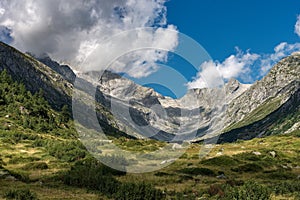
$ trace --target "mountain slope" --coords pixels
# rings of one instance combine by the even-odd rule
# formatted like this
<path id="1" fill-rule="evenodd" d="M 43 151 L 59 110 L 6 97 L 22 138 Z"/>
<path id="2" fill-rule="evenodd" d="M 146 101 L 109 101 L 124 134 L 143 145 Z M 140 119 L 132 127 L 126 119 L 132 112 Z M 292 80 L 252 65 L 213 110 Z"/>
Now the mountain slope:
<path id="1" fill-rule="evenodd" d="M 238 97 L 228 105 L 228 112 L 227 120 L 226 124 L 228 124 L 230 129 L 249 124 L 255 121 L 260 120 L 269 114 L 274 111 L 286 102 L 295 91 L 297 91 L 297 87 L 287 87 L 291 82 L 300 80 L 300 54 L 294 54 L 282 60 L 272 68 L 270 72 L 261 80 L 252 85 L 248 90 Z M 259 116 L 259 113 L 253 113 L 256 109 L 265 104 L 270 104 L 274 105 L 267 108 L 269 109 L 264 109 L 264 114 Z M 250 115 L 254 116 L 250 119 L 248 119 L 244 122 L 236 125 L 236 123 L 247 118 Z"/>
<path id="2" fill-rule="evenodd" d="M 75 74 L 72 70 L 68 65 L 61 65 L 58 63 L 54 61 L 47 55 L 44 55 L 40 57 L 35 57 L 37 60 L 46 65 L 58 73 L 63 76 L 64 79 L 71 83 L 75 83 L 74 82 L 76 78 L 76 76 Z"/>
<path id="3" fill-rule="evenodd" d="M 9 75 L 16 81 L 23 83 L 28 90 L 33 93 L 38 93 L 41 89 L 45 98 L 54 110 L 60 110 L 66 105 L 71 111 L 72 102 L 72 98 L 74 86 L 70 81 L 74 81 L 74 74 L 69 67 L 66 66 L 61 66 L 57 63 L 48 58 L 42 58 L 41 60 L 50 66 L 50 67 L 38 61 L 34 58 L 27 54 L 25 54 L 4 43 L 0 42 L 0 70 L 6 70 Z M 119 135 L 126 136 L 126 134 L 121 132 L 117 122 L 111 117 L 111 113 L 98 103 L 97 106 L 97 115 L 99 119 L 99 122 L 108 135 Z M 81 123 L 89 128 L 94 128 L 94 124 L 87 120 L 79 122 Z M 78 106 L 84 106 L 86 110 L 91 108 L 87 105 L 86 106 L 84 101 L 80 101 Z M 90 94 L 81 93 L 87 98 Z M 66 77 L 70 77 L 69 81 L 65 80 Z M 63 67 L 65 69 L 63 70 L 59 68 Z M 59 71 L 62 75 L 58 73 Z"/>
<path id="4" fill-rule="evenodd" d="M 30 56 L 22 53 L 12 47 L 0 42 L 0 71 L 6 69 L 8 73 L 12 76 L 14 80 L 24 83 L 27 89 L 34 93 L 38 92 L 41 88 L 44 92 L 44 96 L 55 109 L 60 110 L 65 104 L 70 106 L 71 102 L 72 89 L 72 85 L 68 82 L 60 75 L 47 66 L 41 63 Z"/>
<path id="5" fill-rule="evenodd" d="M 256 137 L 260 137 L 267 136 L 273 134 L 283 134 L 296 124 L 300 122 L 300 81 L 296 82 L 292 82 L 290 85 L 286 86 L 292 88 L 297 88 L 297 91 L 291 95 L 289 99 L 283 104 L 279 108 L 272 112 L 262 119 L 245 126 L 240 127 L 227 132 L 221 135 L 217 143 L 228 142 L 233 142 L 239 139 L 244 140 L 248 140 L 252 139 Z M 299 125 L 298 128 L 299 130 Z"/>

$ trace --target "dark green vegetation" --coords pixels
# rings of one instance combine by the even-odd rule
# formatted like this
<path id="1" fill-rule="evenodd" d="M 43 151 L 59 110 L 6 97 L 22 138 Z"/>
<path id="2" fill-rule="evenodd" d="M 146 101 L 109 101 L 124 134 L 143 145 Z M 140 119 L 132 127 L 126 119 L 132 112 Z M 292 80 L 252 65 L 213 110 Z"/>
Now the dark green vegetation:
<path id="1" fill-rule="evenodd" d="M 23 200 L 36 200 L 37 198 L 35 193 L 33 193 L 28 189 L 23 189 L 15 190 L 17 189 L 14 189 L 7 191 L 4 196 L 4 197 L 8 199 Z"/>

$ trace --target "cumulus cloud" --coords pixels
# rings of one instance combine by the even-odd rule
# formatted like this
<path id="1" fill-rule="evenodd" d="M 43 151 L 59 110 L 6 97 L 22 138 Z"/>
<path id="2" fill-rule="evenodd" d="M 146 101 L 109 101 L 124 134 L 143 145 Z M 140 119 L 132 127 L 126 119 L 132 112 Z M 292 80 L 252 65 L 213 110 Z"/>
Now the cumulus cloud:
<path id="1" fill-rule="evenodd" d="M 236 55 L 232 55 L 227 58 L 221 63 L 218 61 L 212 62 L 214 61 L 205 62 L 202 64 L 200 68 L 202 69 L 197 75 L 194 79 L 194 80 L 188 83 L 187 86 L 189 89 L 196 88 L 200 88 L 213 87 L 217 86 L 214 83 L 217 77 L 217 76 L 221 76 L 223 79 L 227 80 L 231 78 L 243 77 L 248 78 L 247 74 L 251 71 L 251 67 L 255 61 L 256 61 L 261 57 L 257 54 L 253 54 L 249 52 L 249 51 L 245 53 L 241 51 L 241 50 L 237 48 L 237 53 Z M 210 69 L 214 68 L 218 70 L 219 74 L 216 74 L 216 72 Z"/>
<path id="2" fill-rule="evenodd" d="M 300 15 L 298 15 L 296 24 L 295 25 L 295 32 L 300 38 Z"/>
<path id="3" fill-rule="evenodd" d="M 289 44 L 286 42 L 282 42 L 274 48 L 274 52 L 270 54 L 266 54 L 262 55 L 262 57 L 260 61 L 261 68 L 260 69 L 260 76 L 264 76 L 273 66 L 275 64 L 280 60 L 285 57 L 286 57 L 292 54 L 293 52 L 300 51 L 300 43 Z"/>
<path id="4" fill-rule="evenodd" d="M 187 83 L 187 85 L 188 89 L 199 88 L 205 88 L 216 87 L 220 86 L 219 82 L 220 74 L 218 73 L 216 73 L 216 63 L 212 61 L 206 61 L 208 62 L 204 62 L 200 67 L 202 69 L 201 72 L 198 72 L 196 77 L 195 77 L 193 81 Z"/>
<path id="5" fill-rule="evenodd" d="M 150 75 L 158 69 L 156 62 L 158 61 L 163 62 L 167 60 L 168 51 L 176 49 L 177 43 L 178 33 L 173 26 L 168 26 L 168 29 L 160 28 L 154 29 L 150 28 L 142 29 L 136 29 L 121 33 L 113 37 L 107 42 L 99 44 L 88 57 L 85 61 L 84 66 L 88 66 L 84 70 L 88 70 L 96 68 L 100 65 L 103 66 L 108 66 L 116 72 L 121 72 L 126 71 L 128 75 L 137 78 Z"/>
<path id="6" fill-rule="evenodd" d="M 0 25 L 11 31 L 10 35 L 13 39 L 12 45 L 24 51 L 29 51 L 37 55 L 46 53 L 57 60 L 70 63 L 74 66 L 80 65 L 93 51 L 97 50 L 99 45 L 106 46 L 108 51 L 115 51 L 115 47 L 110 48 L 108 39 L 112 36 L 118 34 L 123 31 L 146 27 L 154 27 L 154 31 L 144 31 L 134 37 L 123 38 L 119 46 L 126 45 L 131 50 L 145 42 L 151 42 L 150 47 L 158 43 L 162 46 L 171 51 L 176 47 L 178 39 L 175 34 L 159 27 L 166 27 L 176 31 L 176 27 L 167 25 L 166 16 L 166 8 L 164 4 L 166 0 L 75 0 L 45 0 L 41 1 L 31 0 L 4 0 L 0 2 Z M 115 68 L 125 72 L 134 69 L 128 69 L 128 63 L 132 64 L 135 70 L 140 69 L 139 77 L 145 76 L 157 69 L 155 62 L 164 61 L 167 57 L 167 53 L 149 49 L 146 53 L 141 50 L 130 53 L 119 59 Z M 100 65 L 104 63 L 100 62 L 97 67 L 107 67 Z M 99 60 L 104 53 L 99 52 Z M 135 72 L 130 74 L 135 77 Z M 84 69 L 88 66 L 80 66 Z"/>
<path id="7" fill-rule="evenodd" d="M 238 53 L 236 55 L 232 55 L 227 58 L 223 63 L 217 63 L 217 65 L 216 66 L 220 73 L 224 79 L 236 78 L 242 75 L 243 74 L 249 73 L 253 64 L 260 56 L 257 54 L 253 54 L 249 52 L 247 52 L 245 53 L 238 49 Z"/>
<path id="8" fill-rule="evenodd" d="M 289 56 L 294 52 L 300 51 L 300 43 L 289 44 L 285 42 L 282 42 L 275 47 L 273 53 L 260 55 L 255 53 L 250 53 L 249 51 L 245 53 L 238 49 L 237 55 L 232 55 L 225 59 L 222 63 L 215 61 L 204 62 L 201 67 L 202 71 L 201 70 L 193 80 L 187 84 L 188 89 L 197 88 L 206 88 L 215 85 L 211 82 L 215 81 L 215 78 L 212 78 L 209 72 L 216 73 L 206 69 L 215 68 L 219 71 L 221 77 L 228 81 L 231 78 L 238 78 L 243 81 L 248 82 L 252 82 L 266 75 L 271 68 L 279 61 L 285 57 Z"/>

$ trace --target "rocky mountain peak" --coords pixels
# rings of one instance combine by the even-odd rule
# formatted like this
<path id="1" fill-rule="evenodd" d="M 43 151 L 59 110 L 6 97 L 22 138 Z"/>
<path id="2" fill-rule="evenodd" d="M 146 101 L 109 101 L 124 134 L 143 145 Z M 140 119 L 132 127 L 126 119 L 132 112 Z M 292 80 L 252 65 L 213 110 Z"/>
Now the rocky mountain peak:
<path id="1" fill-rule="evenodd" d="M 265 77 L 258 81 L 242 94 L 229 104 L 228 109 L 228 114 L 227 123 L 232 124 L 237 122 L 243 119 L 246 115 L 250 113 L 256 109 L 260 106 L 270 101 L 274 102 L 279 101 L 278 106 L 285 102 L 290 96 L 298 88 L 290 87 L 286 87 L 294 81 L 299 80 L 300 74 L 300 54 L 294 54 L 290 56 L 285 58 L 276 64 Z M 270 110 L 266 112 L 272 112 L 271 108 Z M 277 107 L 275 105 L 274 109 Z"/>
<path id="2" fill-rule="evenodd" d="M 226 90 L 227 88 L 228 92 L 233 93 L 238 90 L 241 84 L 237 79 L 233 78 L 231 78 L 226 84 Z"/>
<path id="3" fill-rule="evenodd" d="M 237 79 L 233 78 L 232 78 L 224 85 L 226 95 L 226 99 L 228 103 L 232 101 L 234 99 L 239 96 L 244 92 L 251 87 L 251 84 L 244 84 L 240 83 Z"/>
<path id="4" fill-rule="evenodd" d="M 75 73 L 73 71 L 70 66 L 66 65 L 61 65 L 57 62 L 51 59 L 49 55 L 45 54 L 43 54 L 38 57 L 30 54 L 32 56 L 38 60 L 42 63 L 46 65 L 61 75 L 69 82 L 72 83 L 75 81 L 76 77 Z"/>

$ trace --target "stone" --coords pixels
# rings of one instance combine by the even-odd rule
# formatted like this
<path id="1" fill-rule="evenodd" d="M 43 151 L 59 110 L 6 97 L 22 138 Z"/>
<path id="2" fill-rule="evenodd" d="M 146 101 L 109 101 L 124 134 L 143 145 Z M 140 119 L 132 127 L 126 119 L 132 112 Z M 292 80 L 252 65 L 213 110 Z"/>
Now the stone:
<path id="1" fill-rule="evenodd" d="M 175 143 L 174 143 L 172 147 L 173 152 L 174 151 L 178 149 L 182 149 L 183 148 L 182 145 Z"/>
<path id="2" fill-rule="evenodd" d="M 13 176 L 9 175 L 5 177 L 5 180 L 10 181 L 16 181 L 17 179 Z"/>
<path id="3" fill-rule="evenodd" d="M 262 154 L 261 153 L 257 151 L 255 151 L 251 153 L 253 153 L 253 154 L 258 156 Z"/>
<path id="4" fill-rule="evenodd" d="M 272 157 L 275 158 L 276 156 L 276 152 L 275 151 L 271 151 L 269 152 Z"/>
<path id="5" fill-rule="evenodd" d="M 223 174 L 219 175 L 216 177 L 219 179 L 227 179 L 227 177 Z"/>

